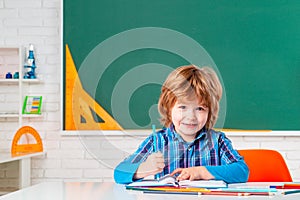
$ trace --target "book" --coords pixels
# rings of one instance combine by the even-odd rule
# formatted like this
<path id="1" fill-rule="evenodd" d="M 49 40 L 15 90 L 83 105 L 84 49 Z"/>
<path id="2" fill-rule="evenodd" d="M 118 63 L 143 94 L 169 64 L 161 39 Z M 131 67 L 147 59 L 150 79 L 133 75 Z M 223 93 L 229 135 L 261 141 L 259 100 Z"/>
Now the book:
<path id="1" fill-rule="evenodd" d="M 189 180 L 177 181 L 175 177 L 170 175 L 166 175 L 156 180 L 146 180 L 138 181 L 131 183 L 126 186 L 127 188 L 134 187 L 147 187 L 164 186 L 183 187 L 203 188 L 225 188 L 227 187 L 227 183 L 221 180 L 195 180 L 191 181 Z"/>
<path id="2" fill-rule="evenodd" d="M 26 96 L 23 104 L 22 114 L 41 114 L 42 97 L 43 96 Z"/>

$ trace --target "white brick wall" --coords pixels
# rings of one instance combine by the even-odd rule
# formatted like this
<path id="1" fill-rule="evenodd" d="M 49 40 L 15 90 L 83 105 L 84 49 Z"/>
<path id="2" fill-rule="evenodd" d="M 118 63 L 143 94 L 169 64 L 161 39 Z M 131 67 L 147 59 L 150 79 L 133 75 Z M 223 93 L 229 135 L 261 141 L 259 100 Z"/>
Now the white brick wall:
<path id="1" fill-rule="evenodd" d="M 62 89 L 61 77 L 61 55 L 62 51 L 61 36 L 61 0 L 0 0 L 0 46 L 5 45 L 26 46 L 30 43 L 35 44 L 38 70 L 39 75 L 43 78 L 43 83 L 38 85 L 31 85 L 29 92 L 33 92 L 44 96 L 43 109 L 44 114 L 42 118 L 25 120 L 24 123 L 35 127 L 39 132 L 42 138 L 47 154 L 33 159 L 32 164 L 32 180 L 33 184 L 45 181 L 66 180 L 112 181 L 113 167 L 129 153 L 133 151 L 138 145 L 144 137 L 109 136 L 96 138 L 91 140 L 84 140 L 78 136 L 61 136 L 61 101 L 59 95 Z M 299 146 L 300 136 L 275 136 L 271 137 L 263 136 L 236 136 L 230 135 L 234 145 L 237 149 L 250 148 L 266 148 L 275 149 L 281 152 L 285 159 L 289 167 L 294 180 L 300 180 L 300 150 Z M 9 151 L 11 140 L 18 126 L 17 122 L 8 120 L 0 121 L 0 152 Z M 16 172 L 17 168 L 14 164 L 10 163 L 0 167 L 0 186 L 6 185 L 13 186 L 17 183 L 13 176 Z M 6 96 L 0 93 L 0 103 L 6 102 Z M 10 90 L 1 86 L 1 91 Z M 4 177 L 8 178 L 6 183 L 2 181 Z"/>

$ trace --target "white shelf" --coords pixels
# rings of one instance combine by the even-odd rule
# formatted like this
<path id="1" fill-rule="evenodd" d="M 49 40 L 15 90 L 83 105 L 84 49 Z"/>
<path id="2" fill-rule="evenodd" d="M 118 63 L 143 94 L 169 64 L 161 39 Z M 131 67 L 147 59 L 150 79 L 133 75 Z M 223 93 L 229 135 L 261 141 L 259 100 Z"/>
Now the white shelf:
<path id="1" fill-rule="evenodd" d="M 27 83 L 40 83 L 43 82 L 39 79 L 22 79 L 22 82 Z"/>
<path id="2" fill-rule="evenodd" d="M 6 47 L 0 46 L 0 72 L 1 76 L 0 81 L 0 96 L 1 100 L 0 111 L 0 125 L 1 129 L 5 123 L 13 121 L 17 123 L 16 128 L 20 128 L 33 118 L 43 117 L 41 114 L 22 114 L 23 104 L 25 96 L 29 96 L 33 94 L 31 89 L 34 85 L 32 84 L 37 84 L 41 83 L 40 76 L 36 79 L 24 79 L 23 76 L 24 69 L 25 53 L 23 47 Z M 19 165 L 19 185 L 17 189 L 26 187 L 30 185 L 30 179 L 31 167 L 30 158 L 33 156 L 43 155 L 44 152 L 35 153 L 26 155 L 18 156 L 12 156 L 10 152 L 6 153 L 0 151 L 0 164 L 3 163 L 15 161 L 18 161 Z M 5 76 L 9 71 L 13 74 L 18 71 L 19 73 L 19 79 L 6 79 Z M 0 196 L 16 189 L 14 188 L 0 188 Z M 12 137 L 15 133 L 14 130 L 11 130 Z M 2 177 L 5 179 L 7 177 Z"/>
<path id="3" fill-rule="evenodd" d="M 18 118 L 20 115 L 17 113 L 0 113 L 0 118 Z M 22 114 L 21 116 L 24 118 L 39 118 L 43 116 L 44 115 L 38 114 Z"/>
<path id="4" fill-rule="evenodd" d="M 13 83 L 17 84 L 19 83 L 19 79 L 2 79 L 4 78 L 0 79 L 0 83 L 5 83 L 3 84 L 9 83 Z M 25 83 L 41 83 L 41 80 L 39 79 L 22 79 L 22 82 Z"/>
<path id="5" fill-rule="evenodd" d="M 17 113 L 0 113 L 0 118 L 15 118 L 19 117 L 19 114 Z"/>
<path id="6" fill-rule="evenodd" d="M 38 156 L 45 155 L 46 152 L 37 152 L 29 153 L 22 155 L 16 156 L 12 156 L 10 152 L 8 153 L 1 153 L 0 156 L 0 164 L 9 162 L 19 160 L 33 157 Z"/>
<path id="7" fill-rule="evenodd" d="M 11 83 L 18 84 L 19 82 L 19 80 L 17 79 L 0 79 L 0 83 L 5 83 L 3 84 Z"/>
<path id="8" fill-rule="evenodd" d="M 11 154 L 11 152 L 4 153 L 4 152 L 0 154 L 0 164 L 9 162 L 18 161 L 19 165 L 19 176 L 18 181 L 19 179 L 19 184 L 18 189 L 21 189 L 27 187 L 31 185 L 31 160 L 29 160 L 33 157 L 46 155 L 44 154 L 47 152 L 35 152 L 22 155 L 18 155 L 16 156 Z M 10 191 L 4 191 L 4 193 L 8 192 Z M 0 190 L 1 192 L 1 187 Z"/>
<path id="9" fill-rule="evenodd" d="M 5 91 L 9 90 L 7 88 L 11 87 L 13 89 L 10 91 L 15 91 L 15 94 L 13 94 L 13 97 L 18 96 L 17 98 L 13 100 L 18 107 L 16 109 L 15 105 L 13 108 L 5 107 L 5 102 L 3 102 L 3 106 L 0 106 L 0 118 L 3 119 L 11 118 L 10 119 L 18 121 L 19 127 L 23 126 L 23 119 L 28 118 L 37 118 L 43 116 L 39 114 L 22 114 L 23 105 L 24 99 L 26 95 L 32 95 L 32 91 L 28 88 L 33 84 L 39 84 L 42 82 L 39 76 L 35 79 L 25 79 L 23 78 L 25 55 L 25 48 L 16 46 L 17 47 L 6 47 L 0 46 L 0 72 L 2 75 L 0 79 L 0 93 L 2 99 L 8 103 L 12 100 L 10 96 L 11 92 L 9 94 Z M 7 73 L 8 70 L 12 72 L 17 71 L 19 72 L 19 79 L 7 79 L 2 76 Z M 18 66 L 18 69 L 12 70 L 11 66 L 12 67 Z M 0 127 L 2 127 L 1 123 L 5 123 L 5 121 L 1 120 Z M 2 88 L 6 89 L 1 92 Z"/>
<path id="10" fill-rule="evenodd" d="M 22 117 L 27 118 L 38 118 L 43 116 L 40 114 L 22 114 Z"/>

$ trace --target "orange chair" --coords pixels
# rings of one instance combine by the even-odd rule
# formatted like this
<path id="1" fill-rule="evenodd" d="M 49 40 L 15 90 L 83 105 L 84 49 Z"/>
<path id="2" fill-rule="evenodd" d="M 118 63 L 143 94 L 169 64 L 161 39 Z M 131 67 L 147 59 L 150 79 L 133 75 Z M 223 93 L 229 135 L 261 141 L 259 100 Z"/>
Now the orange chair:
<path id="1" fill-rule="evenodd" d="M 248 182 L 292 182 L 292 178 L 289 171 L 284 159 L 280 153 L 274 150 L 260 149 L 246 149 L 244 150 L 238 150 L 239 154 L 244 157 L 244 159 L 249 169 L 249 177 Z"/>

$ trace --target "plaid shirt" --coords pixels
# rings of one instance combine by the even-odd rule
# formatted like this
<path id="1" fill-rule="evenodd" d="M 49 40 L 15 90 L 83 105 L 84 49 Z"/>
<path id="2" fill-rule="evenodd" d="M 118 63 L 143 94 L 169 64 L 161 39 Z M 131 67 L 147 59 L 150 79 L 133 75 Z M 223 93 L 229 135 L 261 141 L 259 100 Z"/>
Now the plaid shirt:
<path id="1" fill-rule="evenodd" d="M 196 138 L 191 142 L 184 141 L 180 135 L 175 132 L 173 124 L 168 128 L 166 128 L 156 133 L 156 137 L 153 138 L 153 134 L 146 138 L 135 152 L 127 158 L 116 167 L 114 176 L 117 183 L 121 183 L 132 182 L 134 174 L 140 164 L 146 160 L 149 155 L 153 153 L 154 141 L 157 145 L 157 149 L 164 155 L 165 162 L 165 166 L 163 170 L 158 176 L 162 176 L 170 173 L 178 168 L 186 168 L 196 166 L 206 166 L 207 170 L 217 179 L 221 179 L 227 182 L 243 182 L 247 181 L 249 171 L 243 159 L 233 147 L 230 140 L 226 137 L 224 133 L 213 130 L 207 131 L 203 129 L 198 133 Z M 152 139 L 156 138 L 156 141 Z"/>
<path id="2" fill-rule="evenodd" d="M 141 144 L 137 150 L 133 155 L 132 163 L 137 163 L 145 161 L 148 156 L 153 152 L 153 142 L 156 142 L 158 150 L 164 155 L 165 161 L 165 167 L 163 171 L 160 176 L 171 173 L 173 171 L 178 168 L 185 168 L 197 166 L 214 166 L 227 164 L 238 161 L 239 159 L 243 159 L 232 148 L 231 141 L 221 132 L 217 132 L 212 129 L 209 133 L 205 131 L 200 131 L 198 135 L 193 142 L 188 143 L 183 140 L 181 136 L 174 131 L 174 127 L 172 125 L 170 128 L 164 129 L 158 132 L 156 137 L 156 141 L 153 141 L 153 135 L 151 135 Z"/>

